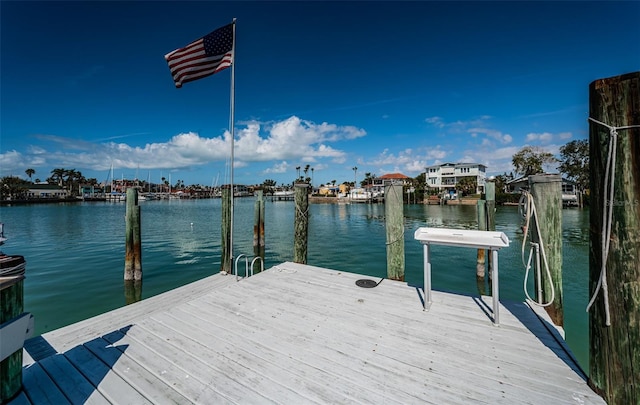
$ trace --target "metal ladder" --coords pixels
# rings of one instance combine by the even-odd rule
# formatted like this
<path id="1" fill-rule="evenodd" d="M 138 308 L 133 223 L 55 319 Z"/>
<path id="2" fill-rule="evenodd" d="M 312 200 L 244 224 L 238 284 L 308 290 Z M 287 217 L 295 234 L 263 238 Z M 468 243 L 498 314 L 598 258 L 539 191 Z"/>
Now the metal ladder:
<path id="1" fill-rule="evenodd" d="M 238 264 L 240 259 L 244 257 L 245 265 L 245 274 L 244 278 L 246 278 L 253 275 L 253 270 L 254 264 L 258 259 L 260 262 L 260 272 L 264 271 L 264 261 L 262 257 L 258 256 L 254 257 L 249 266 L 248 256 L 244 254 L 240 254 L 235 261 L 234 269 L 234 273 L 236 277 L 236 281 L 239 281 L 240 278 L 238 270 Z"/>

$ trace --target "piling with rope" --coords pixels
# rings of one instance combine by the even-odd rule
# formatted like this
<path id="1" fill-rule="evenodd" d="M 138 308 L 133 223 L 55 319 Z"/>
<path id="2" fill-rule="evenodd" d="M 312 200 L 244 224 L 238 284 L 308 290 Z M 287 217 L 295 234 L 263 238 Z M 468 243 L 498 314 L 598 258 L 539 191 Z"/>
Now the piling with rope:
<path id="1" fill-rule="evenodd" d="M 232 203 L 231 199 L 233 198 L 230 186 L 224 186 L 221 191 L 221 263 L 220 272 L 227 274 L 232 274 L 232 266 L 231 237 L 231 205 Z"/>
<path id="2" fill-rule="evenodd" d="M 532 219 L 526 225 L 530 233 L 534 249 L 539 249 L 541 260 L 538 270 L 540 277 L 536 279 L 536 291 L 538 291 L 537 303 L 542 303 L 554 324 L 563 327 L 562 255 L 562 177 L 558 174 L 529 175 L 530 198 L 527 210 Z"/>
<path id="3" fill-rule="evenodd" d="M 141 236 L 141 222 L 140 207 L 138 204 L 138 193 L 136 188 L 129 188 L 126 193 L 125 234 L 125 254 L 124 277 L 125 281 L 142 281 L 142 265 Z"/>
<path id="4" fill-rule="evenodd" d="M 295 191 L 294 202 L 295 200 L 294 235 L 294 250 L 293 261 L 296 263 L 307 264 L 308 229 L 309 211 L 308 191 L 309 187 L 307 183 L 296 183 L 294 187 Z"/>
<path id="5" fill-rule="evenodd" d="M 485 184 L 485 197 L 486 201 L 485 205 L 486 213 L 486 231 L 495 231 L 495 214 L 496 210 L 495 191 L 495 183 L 492 179 L 488 179 Z M 492 269 L 493 267 L 491 254 L 487 259 L 487 268 L 489 276 L 489 280 L 491 281 Z"/>
<path id="6" fill-rule="evenodd" d="M 589 87 L 589 128 L 590 182 L 591 198 L 590 205 L 590 236 L 589 285 L 592 296 L 588 306 L 590 330 L 590 361 L 589 386 L 597 392 L 610 404 L 640 404 L 640 317 L 640 71 L 619 76 L 593 81 Z"/>
<path id="7" fill-rule="evenodd" d="M 384 202 L 385 206 L 386 249 L 387 257 L 387 279 L 394 280 L 404 281 L 405 263 L 404 240 L 404 223 L 403 188 L 401 184 L 396 184 L 392 183 L 385 186 Z"/>
<path id="8" fill-rule="evenodd" d="M 16 255 L 6 255 L 0 251 L 0 326 L 4 337 L 0 341 L 2 357 L 0 359 L 0 403 L 6 403 L 19 393 L 22 387 L 22 372 L 23 350 L 21 345 L 8 346 L 8 341 L 15 341 L 14 337 L 18 337 L 18 343 L 28 336 L 32 331 L 24 329 L 24 318 L 29 315 L 24 313 L 24 283 L 26 264 L 24 257 Z M 0 246 L 5 241 L 2 222 L 0 224 Z"/>

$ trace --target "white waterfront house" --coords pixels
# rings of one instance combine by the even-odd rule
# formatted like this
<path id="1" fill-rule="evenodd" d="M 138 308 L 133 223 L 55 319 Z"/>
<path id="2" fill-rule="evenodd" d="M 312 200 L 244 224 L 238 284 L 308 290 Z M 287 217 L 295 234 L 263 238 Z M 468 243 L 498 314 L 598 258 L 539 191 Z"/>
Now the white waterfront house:
<path id="1" fill-rule="evenodd" d="M 456 186 L 461 179 L 470 177 L 476 180 L 476 193 L 483 193 L 486 180 L 486 166 L 478 163 L 445 163 L 443 164 L 430 166 L 426 167 L 426 174 L 425 176 L 427 187 L 431 189 L 435 189 L 440 193 L 445 193 L 449 195 L 455 195 L 456 191 Z"/>
<path id="2" fill-rule="evenodd" d="M 578 206 L 579 202 L 578 189 L 576 183 L 568 179 L 562 178 L 561 189 L 563 206 Z M 529 190 L 529 180 L 528 176 L 523 176 L 506 182 L 504 192 L 517 194 L 522 192 L 522 190 Z M 554 174 L 552 173 L 541 173 L 544 174 Z"/>

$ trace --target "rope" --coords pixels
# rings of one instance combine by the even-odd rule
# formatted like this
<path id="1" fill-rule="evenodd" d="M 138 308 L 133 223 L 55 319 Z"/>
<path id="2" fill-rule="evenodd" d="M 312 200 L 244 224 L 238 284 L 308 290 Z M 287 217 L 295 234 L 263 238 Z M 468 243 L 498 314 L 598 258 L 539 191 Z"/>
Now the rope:
<path id="1" fill-rule="evenodd" d="M 529 192 L 523 190 L 519 208 L 520 211 L 525 218 L 524 238 L 522 244 L 521 256 L 523 265 L 525 266 L 525 275 L 523 284 L 526 297 L 534 304 L 541 307 L 546 307 L 552 304 L 555 298 L 555 291 L 545 251 L 542 237 L 539 226 L 539 222 L 533 198 Z M 540 250 L 542 253 L 543 262 L 549 284 L 551 288 L 551 295 L 550 300 L 546 303 L 539 303 L 532 299 L 529 294 L 527 288 L 527 284 L 533 251 L 533 245 L 530 249 L 528 262 L 525 264 L 524 256 L 525 247 L 528 233 L 529 235 L 529 224 L 532 216 L 534 217 L 535 221 L 536 229 L 539 241 Z"/>
<path id="2" fill-rule="evenodd" d="M 309 205 L 307 205 L 307 207 L 305 211 L 303 212 L 300 207 L 299 205 L 295 204 L 296 211 L 298 211 L 303 217 L 307 218 L 307 215 L 309 211 Z"/>
<path id="3" fill-rule="evenodd" d="M 589 117 L 588 120 L 608 128 L 610 132 L 608 153 L 604 177 L 604 191 L 606 194 L 608 188 L 608 198 L 603 211 L 602 220 L 603 225 L 601 233 L 601 245 L 602 259 L 600 276 L 594 292 L 586 308 L 586 312 L 589 311 L 595 300 L 600 289 L 602 289 L 605 309 L 605 322 L 606 326 L 611 326 L 608 289 L 608 285 L 606 275 L 606 264 L 610 247 L 611 232 L 612 226 L 615 172 L 618 130 L 640 128 L 640 125 L 634 125 L 617 127 L 608 125 L 602 122 Z"/>
<path id="4" fill-rule="evenodd" d="M 26 262 L 23 261 L 23 262 L 15 266 L 0 269 L 0 277 L 10 277 L 23 275 L 25 274 L 26 266 Z"/>

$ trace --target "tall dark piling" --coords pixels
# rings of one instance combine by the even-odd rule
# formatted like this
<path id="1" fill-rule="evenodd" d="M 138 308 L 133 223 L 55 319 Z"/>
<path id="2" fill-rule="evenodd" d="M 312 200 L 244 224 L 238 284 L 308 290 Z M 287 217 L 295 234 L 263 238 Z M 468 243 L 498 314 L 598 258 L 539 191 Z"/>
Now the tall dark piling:
<path id="1" fill-rule="evenodd" d="M 306 264 L 307 262 L 308 225 L 309 213 L 308 190 L 308 184 L 304 183 L 297 183 L 294 188 L 296 193 L 294 197 L 295 205 L 294 230 L 294 250 L 293 261 L 297 263 Z"/>
<path id="2" fill-rule="evenodd" d="M 544 307 L 555 325 L 563 326 L 563 304 L 562 271 L 562 181 L 560 174 L 553 174 L 549 175 L 535 175 L 529 176 L 529 185 L 535 208 L 538 221 L 537 226 L 533 217 L 530 225 L 532 242 L 540 244 L 540 254 L 545 254 L 551 279 L 547 274 L 543 257 L 541 257 L 540 263 L 542 296 L 537 299 L 547 303 L 553 298 L 552 304 Z M 551 284 L 554 294 L 552 298 Z M 536 232 L 538 227 L 541 233 Z"/>
<path id="3" fill-rule="evenodd" d="M 5 260 L 0 266 L 4 271 L 8 267 L 12 267 L 22 265 L 22 270 L 9 276 L 0 278 L 0 325 L 13 320 L 22 315 L 24 310 L 24 258 L 21 256 L 12 256 L 10 260 Z M 20 348 L 14 352 L 0 362 L 0 403 L 4 404 L 17 394 L 21 390 L 22 384 L 22 372 L 23 350 Z"/>
<path id="4" fill-rule="evenodd" d="M 231 237 L 231 204 L 232 194 L 229 186 L 222 188 L 221 197 L 221 266 L 220 271 L 224 273 L 231 274 L 232 272 L 232 266 Z"/>
<path id="5" fill-rule="evenodd" d="M 125 237 L 125 254 L 124 277 L 124 281 L 142 280 L 142 274 L 141 233 L 141 222 L 140 207 L 138 204 L 138 191 L 134 188 L 129 188 L 126 193 L 126 212 L 125 216 L 126 220 Z"/>
<path id="6" fill-rule="evenodd" d="M 620 76 L 596 80 L 589 85 L 589 117 L 594 120 L 589 125 L 590 171 L 590 238 L 589 285 L 593 300 L 589 310 L 590 336 L 590 368 L 589 385 L 610 404 L 640 404 L 640 127 L 640 71 Z"/>
<path id="7" fill-rule="evenodd" d="M 385 186 L 385 196 L 384 200 L 385 206 L 386 249 L 387 257 L 387 278 L 391 280 L 397 280 L 404 281 L 405 263 L 404 240 L 403 186 L 399 184 L 391 184 Z"/>
<path id="8" fill-rule="evenodd" d="M 264 260 L 265 242 L 265 229 L 264 225 L 265 217 L 265 207 L 263 195 L 263 190 L 258 190 L 256 200 L 254 204 L 254 218 L 253 241 L 254 256 L 259 256 Z M 258 270 L 254 269 L 254 273 L 260 270 L 258 265 Z"/>

